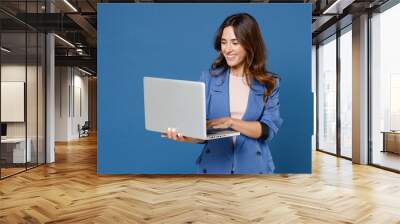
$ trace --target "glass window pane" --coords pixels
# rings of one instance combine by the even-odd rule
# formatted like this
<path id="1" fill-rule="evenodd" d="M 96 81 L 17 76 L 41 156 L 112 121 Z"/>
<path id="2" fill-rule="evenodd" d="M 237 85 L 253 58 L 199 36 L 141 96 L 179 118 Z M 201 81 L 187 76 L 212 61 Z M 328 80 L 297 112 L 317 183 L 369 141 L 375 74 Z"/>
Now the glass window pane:
<path id="1" fill-rule="evenodd" d="M 327 152 L 336 153 L 336 42 L 335 37 L 332 37 L 332 40 L 319 46 L 318 51 L 318 114 L 318 148 Z"/>
<path id="2" fill-rule="evenodd" d="M 350 29 L 349 31 L 340 36 L 340 110 L 341 132 L 341 155 L 347 157 L 352 158 L 352 34 Z"/>
<path id="3" fill-rule="evenodd" d="M 38 130 L 37 121 L 37 85 L 37 77 L 38 69 L 37 65 L 38 61 L 38 52 L 37 45 L 38 37 L 36 32 L 28 32 L 27 34 L 28 42 L 27 40 L 28 45 L 27 66 L 27 100 L 26 98 L 27 104 L 27 144 L 29 144 L 28 149 L 30 146 L 30 162 L 27 163 L 28 168 L 33 167 L 37 165 L 37 156 L 38 158 L 37 149 L 37 134 Z"/>
<path id="4" fill-rule="evenodd" d="M 316 150 L 316 134 L 317 128 L 316 130 L 317 122 L 317 117 L 316 110 L 317 112 L 316 106 L 317 104 L 316 99 L 316 68 L 317 64 L 316 59 L 316 47 L 314 44 L 312 47 L 312 92 L 314 101 L 313 102 L 313 126 L 312 145 L 312 150 Z"/>
<path id="5" fill-rule="evenodd" d="M 2 48 L 0 64 L 1 66 L 1 87 L 2 102 L 0 108 L 2 116 L 1 118 L 2 130 L 2 139 L 0 147 L 0 179 L 35 166 L 45 162 L 45 65 L 45 61 L 46 55 L 45 50 L 46 36 L 33 28 L 38 21 L 34 21 L 39 17 L 33 16 L 34 13 L 41 13 L 45 12 L 45 0 L 36 0 L 34 1 L 0 1 L 0 7 L 18 16 L 25 16 L 24 13 L 29 13 L 27 18 L 33 25 L 28 27 L 22 22 L 13 18 L 6 14 L 0 11 L 0 18 L 4 21 L 8 21 L 0 24 L 0 43 Z"/>
<path id="6" fill-rule="evenodd" d="M 26 161 L 30 159 L 30 154 L 29 147 L 26 151 L 26 132 L 25 107 L 26 75 L 26 36 L 25 32 L 15 33 L 3 33 L 1 35 L 1 47 L 8 50 L 1 50 L 1 107 L 0 105 L 1 113 L 2 134 L 1 145 L 1 170 L 2 178 L 25 170 Z"/>
<path id="7" fill-rule="evenodd" d="M 27 107 L 26 106 L 27 120 L 26 122 L 27 126 L 27 142 L 28 148 L 31 152 L 30 155 L 30 159 L 28 160 L 27 167 L 30 168 L 37 166 L 38 162 L 38 145 L 37 141 L 38 123 L 38 107 L 37 109 L 38 102 L 37 98 L 38 98 L 37 80 L 38 72 L 38 34 L 35 30 L 31 29 L 27 29 L 27 76 L 26 85 L 27 97 L 26 101 Z M 28 19 L 34 24 L 38 22 L 36 17 L 31 15 L 39 11 L 39 6 L 37 1 L 30 1 L 32 2 L 27 2 L 26 11 L 28 14 Z"/>
<path id="8" fill-rule="evenodd" d="M 400 107 L 399 103 L 400 95 L 400 64 L 398 61 L 398 52 L 400 52 L 400 34 L 398 31 L 398 21 L 400 21 L 400 4 L 399 4 L 380 14 L 375 14 L 371 20 L 372 30 L 372 75 L 371 79 L 372 91 L 371 107 L 372 125 L 372 163 L 398 170 L 400 170 Z"/>
<path id="9" fill-rule="evenodd" d="M 39 33 L 38 38 L 39 38 L 38 43 L 38 62 L 39 60 L 38 67 L 38 79 L 37 77 L 38 85 L 38 164 L 42 164 L 45 163 L 45 79 L 45 62 L 46 58 L 45 49 L 45 36 L 43 33 Z"/>

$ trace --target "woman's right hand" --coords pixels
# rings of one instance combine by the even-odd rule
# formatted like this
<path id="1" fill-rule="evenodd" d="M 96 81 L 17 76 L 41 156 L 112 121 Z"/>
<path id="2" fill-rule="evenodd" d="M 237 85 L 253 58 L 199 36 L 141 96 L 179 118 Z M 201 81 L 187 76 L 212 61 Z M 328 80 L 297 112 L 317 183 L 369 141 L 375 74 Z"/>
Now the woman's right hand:
<path id="1" fill-rule="evenodd" d="M 181 142 L 198 143 L 204 143 L 204 140 L 188 137 L 184 136 L 180 133 L 174 128 L 168 128 L 166 132 L 161 135 L 162 137 L 166 137 L 169 139 Z"/>

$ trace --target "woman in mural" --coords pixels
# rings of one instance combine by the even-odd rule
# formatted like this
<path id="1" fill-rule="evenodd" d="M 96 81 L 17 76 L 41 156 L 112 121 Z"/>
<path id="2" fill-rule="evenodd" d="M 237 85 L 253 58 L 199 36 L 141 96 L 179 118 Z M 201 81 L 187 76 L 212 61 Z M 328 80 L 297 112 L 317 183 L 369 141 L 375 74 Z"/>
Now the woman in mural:
<path id="1" fill-rule="evenodd" d="M 245 173 L 256 174 L 273 173 L 275 167 L 268 144 L 277 132 L 282 123 L 279 110 L 279 78 L 266 71 L 266 51 L 259 27 L 255 19 L 247 13 L 239 13 L 227 17 L 220 26 L 215 37 L 214 46 L 219 55 L 212 64 L 210 70 L 202 74 L 201 79 L 206 85 L 207 127 L 221 129 L 229 128 L 239 132 L 240 136 L 204 141 L 183 136 L 174 129 L 168 129 L 166 135 L 171 139 L 179 141 L 205 144 L 202 152 L 197 160 L 198 169 L 199 173 L 216 174 L 240 174 Z"/>

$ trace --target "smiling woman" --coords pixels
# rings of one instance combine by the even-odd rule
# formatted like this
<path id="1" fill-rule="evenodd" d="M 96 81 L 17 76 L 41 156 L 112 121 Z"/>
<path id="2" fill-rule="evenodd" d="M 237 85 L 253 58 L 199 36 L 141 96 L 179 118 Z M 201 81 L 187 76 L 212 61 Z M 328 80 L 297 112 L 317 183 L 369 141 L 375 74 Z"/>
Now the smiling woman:
<path id="1" fill-rule="evenodd" d="M 241 76 L 241 71 L 239 70 L 243 70 L 243 64 L 246 57 L 246 51 L 242 45 L 241 45 L 236 37 L 234 30 L 232 26 L 228 26 L 223 29 L 223 31 L 220 43 L 218 46 L 220 45 L 220 51 L 223 55 L 227 63 L 231 69 L 231 74 L 237 76 Z"/>
<path id="2" fill-rule="evenodd" d="M 206 173 L 222 174 L 249 173 L 254 174 L 273 173 L 275 168 L 268 143 L 277 132 L 282 123 L 279 110 L 279 87 L 278 78 L 268 73 L 266 69 L 266 51 L 262 36 L 256 20 L 250 15 L 246 13 L 239 13 L 227 17 L 218 29 L 214 43 L 214 48 L 219 54 L 218 58 L 212 63 L 210 70 L 202 75 L 201 80 L 206 84 L 207 126 L 213 128 L 221 129 L 230 128 L 241 133 L 240 136 L 208 141 L 204 142 L 183 136 L 174 130 L 168 130 L 168 137 L 175 140 L 197 143 L 206 143 L 197 161 L 199 173 Z"/>

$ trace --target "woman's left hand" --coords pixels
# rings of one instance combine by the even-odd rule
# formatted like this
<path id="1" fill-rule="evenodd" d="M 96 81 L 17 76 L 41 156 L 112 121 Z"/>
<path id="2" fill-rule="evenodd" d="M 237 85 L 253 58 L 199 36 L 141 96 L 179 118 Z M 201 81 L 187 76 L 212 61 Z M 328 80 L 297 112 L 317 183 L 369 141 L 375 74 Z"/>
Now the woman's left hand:
<path id="1" fill-rule="evenodd" d="M 232 128 L 232 127 L 234 120 L 233 118 L 229 117 L 222 117 L 224 118 L 213 119 L 215 120 L 210 120 L 207 122 L 207 126 L 208 128 L 223 129 Z"/>

